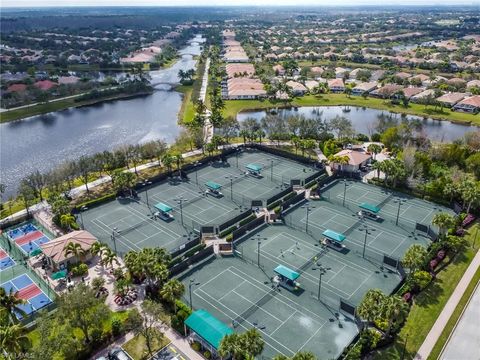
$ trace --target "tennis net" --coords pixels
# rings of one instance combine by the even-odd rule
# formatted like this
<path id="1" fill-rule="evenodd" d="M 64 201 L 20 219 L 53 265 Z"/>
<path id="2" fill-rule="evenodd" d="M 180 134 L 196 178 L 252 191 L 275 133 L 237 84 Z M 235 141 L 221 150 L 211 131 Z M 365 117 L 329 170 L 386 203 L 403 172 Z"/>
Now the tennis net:
<path id="1" fill-rule="evenodd" d="M 376 206 L 380 208 L 381 208 L 388 202 L 393 198 L 394 194 L 392 194 L 394 193 L 390 194 L 382 201 Z"/>
<path id="2" fill-rule="evenodd" d="M 238 325 L 244 322 L 260 308 L 268 302 L 274 297 L 277 295 L 278 291 L 276 288 L 272 288 L 272 289 L 256 302 L 253 304 L 242 313 L 236 317 L 233 321 L 233 324 L 237 324 Z"/>
<path id="3" fill-rule="evenodd" d="M 296 270 L 298 273 L 302 273 L 310 266 L 314 265 L 317 260 L 322 256 L 328 252 L 328 248 L 323 246 L 322 245 L 320 252 L 319 252 L 312 257 L 306 262 L 303 265 L 296 269 Z"/>

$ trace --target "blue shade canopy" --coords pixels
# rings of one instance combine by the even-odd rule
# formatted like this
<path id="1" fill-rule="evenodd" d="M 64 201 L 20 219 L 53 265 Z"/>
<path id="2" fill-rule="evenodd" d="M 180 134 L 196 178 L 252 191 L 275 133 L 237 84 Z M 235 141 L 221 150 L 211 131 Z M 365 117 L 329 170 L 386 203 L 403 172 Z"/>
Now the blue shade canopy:
<path id="1" fill-rule="evenodd" d="M 220 190 L 222 186 L 219 184 L 212 181 L 208 181 L 205 185 L 206 187 L 212 190 Z"/>
<path id="2" fill-rule="evenodd" d="M 260 172 L 262 170 L 262 166 L 257 164 L 249 164 L 247 165 L 246 166 L 246 167 L 248 170 L 256 172 Z"/>
<path id="3" fill-rule="evenodd" d="M 165 213 L 168 213 L 172 211 L 172 207 L 171 207 L 168 205 L 160 202 L 153 206 L 157 209 Z"/>
<path id="4" fill-rule="evenodd" d="M 216 318 L 207 311 L 202 309 L 201 309 L 194 312 L 185 320 L 184 324 L 193 331 L 199 336 L 216 349 L 218 349 L 220 343 L 225 336 L 233 333 L 233 330 L 227 326 L 227 325 Z"/>
<path id="5" fill-rule="evenodd" d="M 274 270 L 274 272 L 288 279 L 289 280 L 293 281 L 297 280 L 300 276 L 301 275 L 297 272 L 287 267 L 282 265 L 278 265 Z"/>
<path id="6" fill-rule="evenodd" d="M 362 209 L 368 211 L 374 214 L 377 214 L 380 210 L 380 208 L 369 203 L 363 202 L 365 203 L 362 203 L 358 206 Z"/>
<path id="7" fill-rule="evenodd" d="M 345 235 L 338 233 L 332 230 L 327 229 L 327 230 L 324 231 L 322 235 L 326 237 L 331 240 L 333 240 L 337 242 L 342 242 L 346 239 Z"/>

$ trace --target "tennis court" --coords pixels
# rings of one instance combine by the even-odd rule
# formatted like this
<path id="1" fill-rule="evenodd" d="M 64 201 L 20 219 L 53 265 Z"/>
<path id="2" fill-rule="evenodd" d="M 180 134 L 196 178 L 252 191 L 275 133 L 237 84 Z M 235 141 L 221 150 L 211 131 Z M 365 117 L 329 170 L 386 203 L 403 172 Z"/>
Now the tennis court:
<path id="1" fill-rule="evenodd" d="M 379 288 L 389 294 L 400 281 L 400 277 L 393 271 L 353 255 L 344 255 L 324 247 L 304 232 L 281 225 L 267 226 L 245 238 L 236 247 L 237 257 L 216 258 L 190 270 L 179 278 L 188 286 L 191 279 L 200 284 L 193 287 L 192 294 L 193 307 L 205 309 L 240 332 L 256 326 L 262 333 L 266 345 L 262 358 L 271 358 L 276 354 L 281 353 L 290 356 L 299 351 L 311 351 L 321 358 L 337 358 L 358 332 L 356 323 L 339 312 L 340 299 L 356 306 L 369 288 Z M 301 274 L 298 280 L 301 290 L 293 292 L 273 285 L 274 269 L 279 265 L 283 265 Z M 188 291 L 185 297 L 188 302 Z"/>
<path id="2" fill-rule="evenodd" d="M 11 267 L 15 266 L 16 263 L 15 262 L 5 250 L 0 247 L 0 272 L 1 272 Z"/>
<path id="3" fill-rule="evenodd" d="M 431 225 L 431 221 L 434 215 L 439 212 L 453 212 L 449 209 L 437 204 L 379 187 L 357 181 L 348 181 L 338 180 L 328 187 L 322 192 L 322 196 L 327 200 L 333 203 L 339 204 L 343 204 L 344 195 L 345 193 L 345 207 L 358 212 L 358 205 L 365 202 L 370 203 L 380 208 L 382 216 L 385 220 L 396 223 L 397 215 L 399 225 L 414 229 L 416 223 Z"/>
<path id="4" fill-rule="evenodd" d="M 0 287 L 4 288 L 7 293 L 11 291 L 18 292 L 17 297 L 23 299 L 27 302 L 17 306 L 28 315 L 32 314 L 35 311 L 37 311 L 53 302 L 32 279 L 27 274 L 23 274 L 1 284 Z M 22 319 L 21 315 L 17 313 L 16 315 L 18 319 Z"/>
<path id="5" fill-rule="evenodd" d="M 15 242 L 16 245 L 24 254 L 29 255 L 36 250 L 40 249 L 40 245 L 50 241 L 50 238 L 38 227 L 31 223 L 27 223 L 6 232 L 8 237 L 11 241 Z"/>
<path id="6" fill-rule="evenodd" d="M 252 207 L 252 200 L 265 200 L 284 189 L 284 185 L 271 181 L 267 174 L 273 173 L 273 179 L 282 178 L 291 182 L 289 176 L 301 179 L 314 174 L 314 169 L 292 161 L 258 151 L 244 150 L 227 158 L 226 161 L 217 161 L 197 167 L 187 174 L 187 178 L 182 179 L 174 178 L 150 186 L 145 190 L 140 191 L 138 199 L 118 199 L 84 211 L 79 219 L 87 230 L 96 236 L 100 241 L 108 244 L 121 255 L 130 250 L 139 250 L 146 247 L 163 247 L 170 251 L 175 251 L 196 237 L 202 226 L 219 225 Z M 253 163 L 262 166 L 262 176 L 254 177 L 246 174 L 246 166 Z M 220 186 L 221 196 L 212 196 L 205 184 L 213 182 Z M 169 212 L 168 216 L 163 219 L 153 215 L 158 207 Z"/>

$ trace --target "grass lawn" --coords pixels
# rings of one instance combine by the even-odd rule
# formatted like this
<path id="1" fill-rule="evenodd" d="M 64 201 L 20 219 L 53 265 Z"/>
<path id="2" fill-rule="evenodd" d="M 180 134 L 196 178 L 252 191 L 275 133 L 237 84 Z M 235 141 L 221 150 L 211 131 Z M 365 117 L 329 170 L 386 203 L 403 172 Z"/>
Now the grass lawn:
<path id="1" fill-rule="evenodd" d="M 463 253 L 458 255 L 450 264 L 439 273 L 436 280 L 425 290 L 415 298 L 414 303 L 404 326 L 397 337 L 395 342 L 390 346 L 384 349 L 377 351 L 374 356 L 374 360 L 389 359 L 400 359 L 406 338 L 407 338 L 406 355 L 406 359 L 412 359 L 422 344 L 428 333 L 437 319 L 461 278 L 474 257 L 478 248 L 479 243 L 477 242 L 475 251 L 471 246 L 474 241 L 475 229 L 480 226 L 477 224 L 470 228 L 466 237 L 468 241 L 468 247 Z"/>
<path id="2" fill-rule="evenodd" d="M 369 98 L 365 99 L 360 96 L 354 96 L 348 97 L 344 94 L 324 94 L 322 95 L 307 95 L 302 97 L 294 98 L 290 104 L 292 106 L 332 106 L 345 105 L 365 107 L 389 111 L 397 113 L 402 113 L 424 117 L 429 117 L 441 120 L 449 120 L 454 122 L 469 123 L 476 125 L 480 125 L 480 116 L 476 115 L 458 112 L 453 112 L 446 108 L 442 110 L 431 107 L 426 108 L 422 105 L 410 103 L 407 107 L 400 105 L 393 105 L 388 101 L 376 98 Z M 260 100 L 229 100 L 225 102 L 226 106 L 224 112 L 224 116 L 235 116 L 240 111 L 281 107 L 286 107 L 285 103 L 280 101 Z"/>
<path id="3" fill-rule="evenodd" d="M 175 87 L 175 91 L 177 91 L 183 94 L 183 98 L 181 107 L 178 114 L 178 119 L 180 124 L 188 123 L 194 118 L 195 112 L 194 104 L 191 99 L 193 90 L 193 85 L 182 85 Z"/>
<path id="4" fill-rule="evenodd" d="M 140 360 L 148 358 L 147 352 L 147 348 L 144 336 L 139 334 L 124 344 L 122 347 L 134 360 Z M 152 350 L 154 353 L 161 349 L 170 343 L 170 340 L 158 331 L 159 337 L 155 338 L 153 342 Z"/>
<path id="5" fill-rule="evenodd" d="M 427 360 L 437 360 L 441 352 L 454 328 L 464 309 L 478 282 L 480 282 L 480 269 L 478 269 L 471 281 L 460 301 L 449 320 L 447 324 L 439 338 Z"/>

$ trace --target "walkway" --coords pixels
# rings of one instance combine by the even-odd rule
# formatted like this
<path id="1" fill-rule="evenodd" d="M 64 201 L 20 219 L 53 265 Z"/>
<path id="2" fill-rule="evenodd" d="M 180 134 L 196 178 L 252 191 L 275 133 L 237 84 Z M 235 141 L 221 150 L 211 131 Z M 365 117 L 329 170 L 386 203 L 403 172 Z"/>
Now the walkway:
<path id="1" fill-rule="evenodd" d="M 436 321 L 417 353 L 415 357 L 416 360 L 422 360 L 427 359 L 441 334 L 469 284 L 480 265 L 480 252 L 479 250 L 467 269 Z M 472 318 L 471 321 L 474 321 L 478 327 L 478 319 Z"/>
<path id="2" fill-rule="evenodd" d="M 476 360 L 480 359 L 480 334 L 478 321 L 474 321 L 474 319 L 480 319 L 480 283 L 477 283 L 476 289 L 471 296 L 466 306 L 449 339 L 439 358 L 445 360 L 468 359 Z"/>

